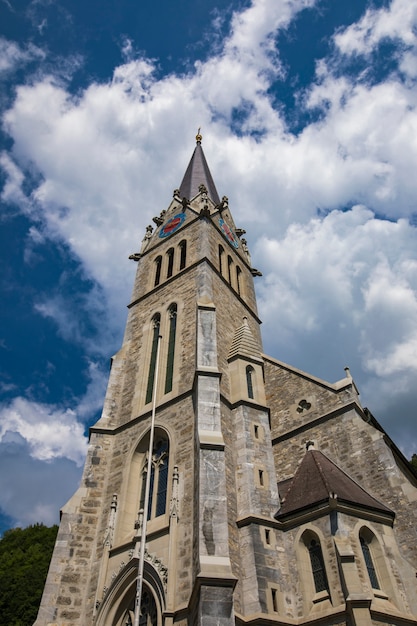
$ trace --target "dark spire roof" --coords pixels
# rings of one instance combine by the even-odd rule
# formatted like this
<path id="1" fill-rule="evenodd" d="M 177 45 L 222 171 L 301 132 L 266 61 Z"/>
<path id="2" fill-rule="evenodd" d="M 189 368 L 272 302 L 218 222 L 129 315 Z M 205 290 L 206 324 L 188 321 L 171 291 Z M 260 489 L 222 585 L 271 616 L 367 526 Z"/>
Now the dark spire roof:
<path id="1" fill-rule="evenodd" d="M 196 137 L 197 143 L 181 184 L 180 187 L 180 196 L 191 199 L 199 193 L 199 186 L 203 183 L 207 189 L 208 196 L 216 205 L 220 203 L 220 199 L 218 194 L 201 146 L 202 137 L 199 132 Z"/>
<path id="2" fill-rule="evenodd" d="M 381 511 L 385 513 L 392 513 L 390 509 L 373 497 L 322 453 L 311 448 L 306 453 L 291 482 L 286 484 L 287 490 L 281 508 L 276 517 L 278 519 L 329 500 L 329 497 L 348 503 L 369 509 Z"/>

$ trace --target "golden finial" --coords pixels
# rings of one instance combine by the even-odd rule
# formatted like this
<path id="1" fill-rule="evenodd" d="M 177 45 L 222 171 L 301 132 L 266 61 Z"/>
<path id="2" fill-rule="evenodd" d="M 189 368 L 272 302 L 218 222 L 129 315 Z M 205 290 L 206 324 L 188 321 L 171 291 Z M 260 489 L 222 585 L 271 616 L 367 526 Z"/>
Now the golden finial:
<path id="1" fill-rule="evenodd" d="M 202 139 L 202 135 L 200 133 L 201 126 L 200 128 L 199 126 L 196 137 L 196 142 L 199 144 L 201 144 Z"/>

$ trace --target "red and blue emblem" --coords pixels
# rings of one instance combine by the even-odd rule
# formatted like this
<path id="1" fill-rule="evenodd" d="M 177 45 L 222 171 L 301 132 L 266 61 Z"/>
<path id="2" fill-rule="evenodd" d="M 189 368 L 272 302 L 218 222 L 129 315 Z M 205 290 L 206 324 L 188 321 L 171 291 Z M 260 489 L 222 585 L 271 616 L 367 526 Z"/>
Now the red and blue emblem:
<path id="1" fill-rule="evenodd" d="M 186 218 L 186 213 L 180 213 L 168 220 L 168 221 L 161 229 L 159 233 L 159 238 L 164 238 L 169 236 L 175 232 L 183 223 Z"/>
<path id="2" fill-rule="evenodd" d="M 233 247 L 237 249 L 239 246 L 238 240 L 237 239 L 225 221 L 221 218 L 219 220 L 219 224 L 224 236 L 229 242 Z"/>

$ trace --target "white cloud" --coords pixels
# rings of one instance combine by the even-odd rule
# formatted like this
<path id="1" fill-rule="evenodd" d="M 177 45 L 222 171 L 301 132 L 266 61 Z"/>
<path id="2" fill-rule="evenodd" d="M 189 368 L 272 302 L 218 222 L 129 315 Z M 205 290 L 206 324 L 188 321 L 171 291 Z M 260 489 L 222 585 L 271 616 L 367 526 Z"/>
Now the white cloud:
<path id="1" fill-rule="evenodd" d="M 10 438 L 13 434 L 17 434 L 27 442 L 32 457 L 39 460 L 49 461 L 55 458 L 64 457 L 74 461 L 78 466 L 83 463 L 86 452 L 86 439 L 83 433 L 85 428 L 77 419 L 76 413 L 70 409 L 66 409 L 30 401 L 21 397 L 16 397 L 7 405 L 3 405 L 0 409 L 0 442 L 6 437 Z"/>
<path id="2" fill-rule="evenodd" d="M 348 55 L 357 54 L 368 55 L 382 40 L 397 40 L 407 46 L 415 46 L 417 42 L 415 27 L 417 23 L 417 3 L 413 0 L 393 0 L 388 6 L 377 9 L 372 8 L 367 10 L 364 16 L 356 23 L 349 26 L 335 36 L 335 43 L 342 53 Z"/>
<path id="3" fill-rule="evenodd" d="M 0 74 L 13 71 L 18 67 L 31 61 L 45 58 L 45 53 L 38 47 L 30 43 L 23 48 L 14 42 L 8 40 L 3 37 L 0 37 Z"/>
<path id="4" fill-rule="evenodd" d="M 360 77 L 336 75 L 328 58 L 318 64 L 317 78 L 306 92 L 304 103 L 309 112 L 320 111 L 319 119 L 310 123 L 296 136 L 289 132 L 279 109 L 275 108 L 268 93 L 271 83 L 285 75 L 273 38 L 280 29 L 286 29 L 299 11 L 313 5 L 313 1 L 257 0 L 246 10 L 234 15 L 230 35 L 217 55 L 199 63 L 186 75 L 157 78 L 153 61 L 133 58 L 131 43 L 125 42 L 126 63 L 117 68 L 109 84 L 93 84 L 75 96 L 52 76 L 18 88 L 15 102 L 4 117 L 5 127 L 14 141 L 13 154 L 3 154 L 1 164 L 7 177 L 2 200 L 18 205 L 38 223 L 30 235 L 28 246 L 41 245 L 43 236 L 62 239 L 82 262 L 85 273 L 99 286 L 72 306 L 63 289 L 36 303 L 38 313 L 55 320 L 63 338 L 83 344 L 90 354 L 109 349 L 103 334 L 122 327 L 135 268 L 126 257 L 138 249 L 145 225 L 170 202 L 170 193 L 180 182 L 192 149 L 192 134 L 202 125 L 204 148 L 220 194 L 228 195 L 236 222 L 247 229 L 254 264 L 265 273 L 258 289 L 267 352 L 332 381 L 343 376 L 343 366 L 348 363 L 370 401 L 375 394 L 377 409 L 386 412 L 394 395 L 388 381 L 394 381 L 397 406 L 411 406 L 416 399 L 412 381 L 417 365 L 417 281 L 416 230 L 407 219 L 416 212 L 417 184 L 417 88 L 398 74 L 379 84 L 369 85 Z M 80 420 L 87 418 L 100 402 L 103 374 L 90 370 L 91 389 L 73 410 L 67 411 L 17 398 L 2 410 L 8 433 L 18 433 L 36 459 L 81 461 L 85 451 Z M 370 10 L 361 21 L 335 36 L 336 45 L 343 54 L 368 54 L 385 36 L 404 42 L 397 50 L 399 67 L 410 77 L 417 76 L 414 39 L 415 3 L 394 0 L 387 9 Z M 83 311 L 98 311 L 104 332 L 94 344 L 86 337 L 76 310 L 80 304 Z M 27 167 L 41 176 L 30 197 L 23 192 Z M 229 129 L 235 111 L 241 111 L 240 135 Z M 61 430 L 56 437 L 52 426 L 59 420 Z M 254 130 L 263 132 L 259 140 L 249 135 Z"/>
<path id="5" fill-rule="evenodd" d="M 343 366 L 348 365 L 359 388 L 364 406 L 368 406 L 409 458 L 417 449 L 415 424 L 417 352 L 417 229 L 404 219 L 395 222 L 379 219 L 362 205 L 345 212 L 334 211 L 323 218 L 315 218 L 303 224 L 292 224 L 281 239 L 266 237 L 259 239 L 255 250 L 256 262 L 263 270 L 264 277 L 258 285 L 258 302 L 265 340 L 265 351 L 289 363 L 332 382 L 344 377 Z"/>
<path id="6" fill-rule="evenodd" d="M 81 468 L 74 463 L 65 458 L 55 458 L 47 463 L 33 458 L 30 454 L 30 450 L 23 439 L 16 436 L 4 439 L 0 443 L 0 488 L 2 495 L 1 508 L 15 520 L 15 525 L 24 527 L 30 524 L 42 522 L 49 525 L 59 522 L 59 511 L 73 493 L 81 477 Z"/>
<path id="7" fill-rule="evenodd" d="M 23 397 L 16 397 L 6 404 L 0 405 L 0 490 L 2 494 L 1 509 L 15 520 L 15 525 L 25 526 L 29 524 L 40 522 L 50 525 L 58 522 L 59 511 L 72 494 L 81 478 L 81 470 L 87 451 L 87 438 L 84 434 L 85 422 L 102 406 L 107 378 L 107 374 L 100 370 L 97 364 L 90 362 L 88 366 L 89 382 L 85 393 L 74 405 L 72 409 L 44 403 L 35 402 Z"/>

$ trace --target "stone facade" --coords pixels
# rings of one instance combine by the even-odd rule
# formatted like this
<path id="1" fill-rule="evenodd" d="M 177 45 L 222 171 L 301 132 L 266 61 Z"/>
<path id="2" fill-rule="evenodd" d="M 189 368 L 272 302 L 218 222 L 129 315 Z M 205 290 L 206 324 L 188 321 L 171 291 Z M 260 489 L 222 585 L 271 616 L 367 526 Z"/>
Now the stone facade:
<path id="1" fill-rule="evenodd" d="M 148 227 L 139 253 L 132 255 L 138 266 L 122 348 L 113 358 L 106 397 L 101 418 L 91 430 L 89 450 L 80 487 L 62 511 L 61 523 L 36 626 L 133 626 L 141 539 L 147 517 L 140 624 L 156 626 L 300 625 L 323 624 L 328 625 L 417 624 L 416 572 L 417 566 L 417 481 L 407 462 L 370 413 L 360 405 L 358 392 L 348 370 L 344 378 L 333 385 L 263 354 L 253 279 L 259 272 L 252 267 L 243 232 L 236 228 L 225 197 L 219 200 L 197 136 L 197 146 L 183 182 L 166 211 L 153 219 L 157 228 Z M 150 505 L 144 511 L 144 488 L 150 466 Z M 305 492 L 298 487 L 308 464 L 316 473 L 307 480 Z M 154 446 L 149 452 L 151 416 L 154 415 Z M 182 189 L 191 195 L 183 199 Z"/>

